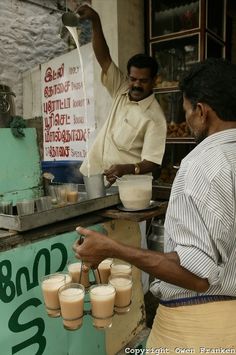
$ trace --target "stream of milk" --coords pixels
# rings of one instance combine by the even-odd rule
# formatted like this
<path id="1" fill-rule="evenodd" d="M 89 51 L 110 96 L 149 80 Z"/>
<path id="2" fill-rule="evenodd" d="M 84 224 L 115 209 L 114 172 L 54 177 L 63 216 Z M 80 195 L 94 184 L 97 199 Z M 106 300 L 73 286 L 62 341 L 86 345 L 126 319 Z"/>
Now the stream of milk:
<path id="1" fill-rule="evenodd" d="M 66 27 L 70 33 L 74 40 L 76 45 L 79 57 L 79 59 L 81 67 L 82 85 L 84 100 L 84 107 L 85 121 L 87 133 L 86 142 L 87 163 L 88 173 L 88 177 L 90 177 L 90 164 L 88 152 L 89 148 L 88 143 L 88 119 L 87 100 L 87 96 L 85 80 L 84 69 L 83 60 L 80 49 L 79 40 L 78 36 L 77 29 L 76 27 L 72 27 L 66 26 Z"/>

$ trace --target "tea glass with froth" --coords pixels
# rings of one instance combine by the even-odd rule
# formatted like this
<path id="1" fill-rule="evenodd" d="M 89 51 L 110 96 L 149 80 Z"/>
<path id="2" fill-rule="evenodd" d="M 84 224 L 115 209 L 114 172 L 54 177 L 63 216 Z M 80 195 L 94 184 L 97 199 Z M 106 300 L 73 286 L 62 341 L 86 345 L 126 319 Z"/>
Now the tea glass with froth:
<path id="1" fill-rule="evenodd" d="M 116 314 L 124 314 L 128 312 L 129 312 L 131 303 L 132 289 L 132 277 L 129 275 L 122 273 L 118 273 L 111 275 L 109 278 L 109 284 L 111 285 L 115 288 L 116 292 L 114 310 Z"/>
<path id="2" fill-rule="evenodd" d="M 81 327 L 83 322 L 84 306 L 85 289 L 83 285 L 76 283 L 71 283 L 60 287 L 59 292 L 59 299 L 61 311 L 61 315 L 63 319 L 63 325 L 65 329 L 70 330 L 76 330 Z"/>
<path id="3" fill-rule="evenodd" d="M 59 300 L 58 291 L 61 286 L 65 285 L 66 281 L 66 275 L 62 273 L 53 273 L 55 274 L 50 274 L 43 277 L 42 280 L 41 286 L 43 294 L 44 302 L 47 313 L 49 317 L 53 317 L 53 318 L 61 316 L 60 315 L 60 305 Z"/>
<path id="4" fill-rule="evenodd" d="M 112 325 L 112 321 L 114 313 L 114 305 L 116 292 L 115 288 L 111 285 L 105 284 L 97 284 L 90 287 L 89 292 L 91 307 L 91 312 L 93 320 L 93 326 L 101 330 L 106 328 L 110 328 Z"/>
<path id="5" fill-rule="evenodd" d="M 73 283 L 77 283 L 82 284 L 85 288 L 86 289 L 90 286 L 89 275 L 89 269 L 85 269 L 83 266 L 83 265 L 82 261 L 79 260 L 75 262 L 69 262 L 68 267 L 67 265 L 69 275 L 71 276 L 72 280 Z"/>
<path id="6" fill-rule="evenodd" d="M 65 285 L 68 284 L 72 283 L 72 279 L 71 275 L 67 272 L 63 272 L 65 271 L 61 272 L 65 275 Z"/>
<path id="7" fill-rule="evenodd" d="M 108 282 L 109 277 L 111 273 L 111 267 L 113 260 L 112 258 L 108 258 L 106 259 L 105 259 L 99 264 L 97 269 L 95 270 L 94 271 L 95 279 L 97 284 L 107 284 Z"/>
<path id="8" fill-rule="evenodd" d="M 121 260 L 114 260 L 112 264 L 111 265 L 111 275 L 122 273 L 123 274 L 132 275 L 132 265 Z"/>

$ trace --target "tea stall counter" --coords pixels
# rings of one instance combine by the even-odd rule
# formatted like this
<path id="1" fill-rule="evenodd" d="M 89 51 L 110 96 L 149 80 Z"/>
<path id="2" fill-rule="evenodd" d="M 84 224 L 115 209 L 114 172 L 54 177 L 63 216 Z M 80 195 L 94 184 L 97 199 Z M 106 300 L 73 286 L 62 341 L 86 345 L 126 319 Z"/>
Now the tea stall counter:
<path id="1" fill-rule="evenodd" d="M 157 216 L 163 214 L 164 208 L 159 207 L 154 210 L 145 213 L 137 212 L 133 214 L 117 211 L 114 207 L 96 211 L 76 217 L 20 232 L 11 230 L 0 229 L 0 277 L 1 281 L 0 304 L 2 330 L 1 343 L 2 353 L 7 354 L 21 353 L 25 355 L 41 354 L 46 355 L 89 355 L 93 354 L 102 355 L 114 355 L 146 330 L 144 301 L 140 277 L 140 272 L 137 268 L 133 268 L 134 293 L 130 312 L 126 315 L 120 316 L 114 315 L 113 326 L 105 331 L 97 331 L 92 325 L 92 321 L 89 315 L 84 316 L 84 324 L 81 329 L 70 333 L 64 329 L 60 318 L 52 319 L 47 316 L 43 304 L 39 278 L 46 274 L 66 270 L 68 262 L 74 258 L 72 246 L 78 236 L 74 229 L 79 225 L 86 227 L 91 226 L 99 231 L 100 223 L 105 227 L 111 237 L 132 246 L 140 246 L 141 236 L 138 221 L 150 218 L 150 213 Z"/>

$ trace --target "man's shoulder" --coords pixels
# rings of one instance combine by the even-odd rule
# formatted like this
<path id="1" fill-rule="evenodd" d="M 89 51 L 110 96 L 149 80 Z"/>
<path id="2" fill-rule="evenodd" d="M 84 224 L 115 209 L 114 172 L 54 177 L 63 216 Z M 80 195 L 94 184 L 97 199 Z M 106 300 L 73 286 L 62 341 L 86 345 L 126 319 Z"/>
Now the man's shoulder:
<path id="1" fill-rule="evenodd" d="M 150 119 L 156 122 L 160 123 L 160 121 L 161 121 L 166 124 L 166 118 L 164 114 L 163 110 L 160 105 L 158 101 L 156 99 L 154 94 L 151 95 L 152 99 L 150 102 L 150 104 L 147 111 L 148 111 Z"/>
<path id="2" fill-rule="evenodd" d="M 112 61 L 106 73 L 102 72 L 101 78 L 102 82 L 103 85 L 107 88 L 110 93 L 112 93 L 112 96 L 116 95 L 120 95 L 126 93 L 128 89 L 128 82 L 126 77 L 113 61 Z"/>

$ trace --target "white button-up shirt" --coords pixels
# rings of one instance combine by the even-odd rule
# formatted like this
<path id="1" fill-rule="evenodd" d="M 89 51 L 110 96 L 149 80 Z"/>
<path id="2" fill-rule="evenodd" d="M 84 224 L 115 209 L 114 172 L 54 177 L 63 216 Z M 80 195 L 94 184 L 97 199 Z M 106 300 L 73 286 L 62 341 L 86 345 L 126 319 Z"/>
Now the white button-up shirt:
<path id="1" fill-rule="evenodd" d="M 236 296 L 236 176 L 236 129 L 229 129 L 209 136 L 187 155 L 183 160 L 173 185 L 165 221 L 165 252 L 177 251 L 182 267 L 201 277 L 208 279 L 210 286 L 205 294 L 212 295 L 225 295 Z M 197 296 L 196 292 L 184 289 L 156 279 L 151 286 L 151 291 L 161 299 L 166 300 Z"/>
<path id="2" fill-rule="evenodd" d="M 80 170 L 83 175 L 88 175 L 88 161 L 90 166 L 90 174 L 94 174 L 101 173 L 113 164 L 129 164 L 139 162 L 144 159 L 153 162 L 157 164 L 161 164 L 165 149 L 166 131 L 166 121 L 162 110 L 153 93 L 146 98 L 138 102 L 130 101 L 128 93 L 128 83 L 126 78 L 112 62 L 106 74 L 102 74 L 102 81 L 113 99 L 112 106 L 108 118 L 98 134 L 88 154 L 88 158 L 82 164 Z"/>

